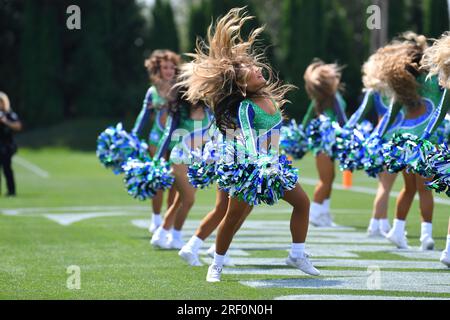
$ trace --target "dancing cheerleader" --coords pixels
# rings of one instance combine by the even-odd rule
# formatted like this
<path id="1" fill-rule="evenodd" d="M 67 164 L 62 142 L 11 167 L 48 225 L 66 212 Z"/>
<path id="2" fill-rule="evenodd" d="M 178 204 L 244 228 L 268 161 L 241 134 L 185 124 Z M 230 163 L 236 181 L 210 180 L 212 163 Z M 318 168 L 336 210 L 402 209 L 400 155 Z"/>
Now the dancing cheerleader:
<path id="1" fill-rule="evenodd" d="M 191 76 L 185 81 L 188 86 L 187 96 L 190 101 L 204 100 L 214 111 L 217 126 L 226 137 L 227 152 L 221 160 L 218 167 L 219 177 L 219 187 L 229 193 L 230 198 L 227 211 L 219 227 L 216 242 L 216 251 L 212 265 L 208 269 L 207 282 L 220 282 L 225 255 L 228 250 L 237 227 L 252 207 L 261 203 L 274 204 L 281 198 L 294 206 L 291 218 L 291 233 L 294 240 L 286 263 L 312 275 L 320 275 L 304 253 L 308 224 L 309 199 L 297 182 L 298 178 L 296 170 L 289 166 L 285 158 L 278 156 L 279 129 L 282 122 L 282 116 L 279 107 L 285 103 L 283 96 L 291 87 L 283 86 L 273 79 L 271 69 L 259 61 L 261 57 L 253 52 L 253 45 L 263 28 L 253 30 L 246 42 L 242 39 L 240 32 L 245 22 L 253 18 L 247 16 L 241 8 L 232 10 L 217 22 L 214 28 L 210 27 L 208 33 L 208 44 L 200 43 L 193 57 Z M 262 69 L 268 72 L 269 80 L 264 79 Z M 227 139 L 232 135 L 234 139 Z"/>
<path id="2" fill-rule="evenodd" d="M 208 131 L 212 123 L 213 117 L 212 113 L 206 105 L 199 101 L 190 103 L 181 97 L 184 93 L 184 89 L 178 87 L 176 99 L 170 103 L 169 114 L 167 121 L 167 126 L 156 151 L 155 158 L 160 158 L 169 152 L 172 165 L 172 172 L 175 178 L 174 187 L 177 192 L 174 202 L 168 209 L 164 217 L 164 221 L 157 229 L 154 233 L 151 240 L 151 244 L 155 247 L 162 249 L 181 249 L 184 244 L 182 238 L 182 228 L 189 212 L 195 201 L 195 194 L 196 190 L 189 182 L 187 172 L 191 157 L 192 151 L 202 147 L 202 146 L 207 139 Z M 181 136 L 181 142 L 178 141 Z"/>
<path id="3" fill-rule="evenodd" d="M 390 101 L 386 93 L 388 89 L 382 73 L 383 61 L 381 55 L 389 53 L 378 51 L 369 58 L 367 62 L 363 65 L 363 81 L 366 92 L 365 100 L 366 104 L 363 111 L 356 111 L 361 113 L 361 117 L 372 108 L 374 108 L 378 117 L 378 125 L 386 114 L 388 110 Z M 391 227 L 388 218 L 388 208 L 390 193 L 398 174 L 392 174 L 386 171 L 383 171 L 378 174 L 378 186 L 376 196 L 374 200 L 372 217 L 369 224 L 367 231 L 369 237 L 373 237 L 384 236 L 389 233 Z M 390 127 L 394 128 L 400 124 L 403 120 L 404 116 L 401 111 L 395 121 Z"/>
<path id="4" fill-rule="evenodd" d="M 441 101 L 441 91 L 435 77 L 426 82 L 426 75 L 421 68 L 421 60 L 427 45 L 425 37 L 419 37 L 415 42 L 406 42 L 402 44 L 393 44 L 380 50 L 390 50 L 389 54 L 384 56 L 382 71 L 389 87 L 393 93 L 396 104 L 402 106 L 405 114 L 405 120 L 393 131 L 388 132 L 384 137 L 388 140 L 395 139 L 390 142 L 391 150 L 395 152 L 399 151 L 405 158 L 405 153 L 396 146 L 397 142 L 394 134 L 410 134 L 419 137 L 424 133 L 432 120 L 433 115 Z M 402 171 L 404 182 L 404 186 L 397 200 L 395 220 L 391 231 L 385 237 L 399 248 L 408 248 L 405 232 L 405 221 L 415 195 L 419 194 L 422 223 L 420 242 L 422 250 L 432 250 L 434 246 L 434 241 L 432 237 L 432 218 L 434 206 L 434 201 L 432 192 L 426 188 L 425 183 L 427 179 L 414 172 L 407 172 L 400 158 L 390 154 L 386 154 L 386 165 L 390 172 Z M 431 136 L 430 141 L 435 142 Z"/>
<path id="5" fill-rule="evenodd" d="M 328 140 L 335 140 L 325 136 L 324 130 L 324 125 L 329 124 L 334 121 L 343 126 L 347 120 L 345 113 L 346 104 L 339 91 L 341 87 L 341 68 L 335 64 L 326 64 L 320 60 L 312 63 L 307 69 L 304 75 L 305 85 L 306 90 L 309 96 L 312 101 L 304 118 L 302 124 L 303 128 L 307 128 L 313 118 L 318 117 L 320 118 L 313 121 L 318 125 L 314 128 L 316 135 L 312 137 L 312 146 L 316 159 L 316 165 L 319 175 L 319 181 L 315 189 L 313 201 L 310 210 L 310 222 L 315 226 L 330 226 L 333 224 L 330 210 L 330 206 L 332 187 L 335 177 L 335 170 L 333 150 L 333 141 L 325 142 Z"/>
<path id="6" fill-rule="evenodd" d="M 166 123 L 167 115 L 168 117 L 167 97 L 172 86 L 181 60 L 179 56 L 173 52 L 168 50 L 155 50 L 145 62 L 145 66 L 148 71 L 152 85 L 148 90 L 145 96 L 142 109 L 136 120 L 132 133 L 135 135 L 139 135 L 148 123 L 153 123 L 149 137 L 149 150 L 151 158 L 155 155 L 158 144 L 162 137 Z M 152 205 L 153 213 L 149 230 L 152 234 L 161 224 L 162 220 L 160 215 L 163 199 L 163 192 L 160 190 L 152 200 Z M 168 208 L 173 203 L 174 193 L 170 190 L 168 200 Z"/>

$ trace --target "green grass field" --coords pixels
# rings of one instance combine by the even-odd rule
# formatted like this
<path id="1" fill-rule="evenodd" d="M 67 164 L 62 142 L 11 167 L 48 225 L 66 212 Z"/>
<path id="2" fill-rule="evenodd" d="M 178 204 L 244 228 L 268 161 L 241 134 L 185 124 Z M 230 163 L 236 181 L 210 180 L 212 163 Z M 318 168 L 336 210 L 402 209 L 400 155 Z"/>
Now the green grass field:
<path id="1" fill-rule="evenodd" d="M 313 255 L 312 260 L 324 261 L 324 266 L 319 266 L 323 275 L 314 281 L 293 269 L 287 269 L 282 263 L 289 245 L 289 229 L 283 222 L 289 222 L 288 205 L 282 203 L 275 207 L 258 208 L 249 218 L 249 222 L 262 223 L 267 227 L 246 229 L 248 234 L 237 237 L 237 243 L 254 245 L 253 249 L 243 250 L 246 257 L 236 257 L 242 262 L 224 274 L 222 283 L 212 285 L 205 281 L 207 266 L 196 268 L 187 267 L 174 251 L 157 251 L 148 244 L 150 236 L 147 230 L 136 226 L 136 222 L 143 222 L 150 217 L 150 203 L 136 201 L 126 194 L 120 176 L 115 176 L 100 165 L 93 152 L 83 152 L 54 147 L 36 149 L 25 148 L 20 150 L 14 166 L 18 188 L 18 198 L 1 198 L 0 219 L 0 299 L 272 299 L 285 296 L 325 295 L 369 295 L 382 296 L 450 298 L 449 270 L 441 266 L 437 258 L 445 243 L 449 213 L 448 203 L 436 204 L 434 229 L 437 251 L 426 257 L 414 249 L 410 255 L 398 255 L 395 249 L 376 251 L 366 250 L 380 245 L 363 240 L 345 242 L 345 230 L 329 231 L 344 234 L 338 242 L 344 242 L 335 250 L 347 245 L 352 246 L 353 257 L 328 257 L 315 254 L 313 245 L 309 250 Z M 370 217 L 373 195 L 363 192 L 336 190 L 333 195 L 332 207 L 337 225 L 355 228 L 351 233 L 357 238 L 364 232 Z M 196 204 L 190 215 L 184 239 L 190 237 L 197 222 L 213 207 L 215 190 L 198 191 Z M 364 264 L 343 266 L 338 263 L 349 264 L 358 260 L 370 260 L 375 264 L 393 262 L 381 268 L 381 286 L 375 289 L 351 284 L 351 277 L 359 277 L 365 283 L 367 268 Z M 409 243 L 413 246 L 419 246 L 420 224 L 417 201 L 415 201 L 407 224 Z M 300 168 L 302 179 L 307 178 L 304 188 L 312 196 L 312 180 L 317 177 L 312 159 L 308 157 L 296 165 Z M 67 288 L 68 273 L 67 268 L 73 265 L 80 267 L 81 290 Z M 357 173 L 354 177 L 354 186 L 374 189 L 377 182 Z M 313 230 L 311 244 L 328 238 L 327 231 Z M 24 166 L 23 159 L 47 172 L 50 176 L 44 177 Z M 391 274 L 405 280 L 405 286 L 396 289 L 395 284 L 389 285 Z M 286 248 L 270 248 L 278 239 L 265 236 L 265 232 L 277 234 Z M 432 288 L 422 290 L 413 284 L 421 278 Z M 62 225 L 60 217 L 79 219 L 70 224 Z M 416 267 L 412 264 L 402 267 L 402 263 L 418 261 L 424 264 Z M 335 245 L 330 234 L 331 244 L 317 248 L 330 249 Z M 395 200 L 391 198 L 390 215 L 392 219 Z M 342 175 L 338 172 L 337 185 L 341 183 Z M 263 221 L 273 221 L 274 229 L 270 229 L 271 224 Z M 392 247 L 382 239 L 380 244 Z M 279 265 L 267 261 L 280 260 Z M 82 214 L 95 214 L 91 218 Z M 396 190 L 401 187 L 398 180 Z"/>

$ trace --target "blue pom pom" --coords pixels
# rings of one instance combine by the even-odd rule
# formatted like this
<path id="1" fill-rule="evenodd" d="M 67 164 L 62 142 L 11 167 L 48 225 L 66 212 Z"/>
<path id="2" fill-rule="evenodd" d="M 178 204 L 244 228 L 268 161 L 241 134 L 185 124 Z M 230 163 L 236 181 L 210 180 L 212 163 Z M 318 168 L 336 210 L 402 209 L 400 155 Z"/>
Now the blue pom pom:
<path id="1" fill-rule="evenodd" d="M 383 151 L 385 140 L 378 135 L 373 135 L 368 138 L 364 143 L 364 155 L 361 162 L 364 167 L 365 172 L 371 177 L 376 178 L 378 174 L 384 171 L 385 160 L 384 158 Z"/>
<path id="2" fill-rule="evenodd" d="M 386 159 L 386 167 L 389 172 L 396 173 L 405 169 L 409 172 L 417 174 L 426 177 L 430 177 L 434 175 L 433 169 L 428 164 L 427 158 L 436 153 L 437 149 L 435 145 L 429 141 L 420 138 L 411 134 L 406 133 L 402 134 L 395 134 L 392 140 L 385 145 L 383 153 Z"/>
<path id="3" fill-rule="evenodd" d="M 114 127 L 110 127 L 100 134 L 97 140 L 97 147 L 96 154 L 101 163 L 107 168 L 112 169 L 115 174 L 123 173 L 123 166 L 129 158 L 140 158 L 142 159 L 148 157 L 148 147 L 146 143 L 142 142 L 135 136 L 126 132 L 120 122 Z"/>
<path id="4" fill-rule="evenodd" d="M 336 140 L 337 158 L 339 161 L 339 165 L 341 170 L 350 170 L 348 171 L 360 170 L 364 168 L 362 161 L 364 157 L 365 153 L 364 144 L 364 134 L 355 128 L 353 129 L 344 128 L 336 133 Z"/>
<path id="5" fill-rule="evenodd" d="M 193 152 L 191 158 L 191 163 L 188 169 L 188 178 L 190 183 L 196 188 L 204 189 L 208 187 L 214 183 L 218 179 L 217 172 L 217 163 L 219 159 L 219 144 L 214 141 L 209 141 L 205 146 L 203 150 L 200 149 Z"/>
<path id="6" fill-rule="evenodd" d="M 438 152 L 432 155 L 427 158 L 428 166 L 432 168 L 434 173 L 433 181 L 426 184 L 431 189 L 432 189 L 439 193 L 445 192 L 450 198 L 450 151 L 446 145 L 441 145 Z"/>
<path id="7" fill-rule="evenodd" d="M 302 159 L 308 151 L 308 140 L 301 124 L 299 126 L 295 120 L 291 120 L 290 124 L 281 128 L 280 137 L 280 149 L 284 151 L 285 153 L 291 155 L 295 159 Z"/>
<path id="8" fill-rule="evenodd" d="M 174 180 L 169 163 L 163 159 L 142 161 L 138 159 L 130 159 L 123 167 L 125 174 L 124 180 L 128 193 L 135 198 L 142 200 L 153 198 L 159 190 L 163 190 L 170 189 L 174 182 Z"/>
<path id="9" fill-rule="evenodd" d="M 240 163 L 232 162 L 219 164 L 218 169 L 218 183 L 220 188 L 228 193 L 232 197 L 237 198 L 251 205 L 255 206 L 263 204 L 273 205 L 283 198 L 286 191 L 294 189 L 298 180 L 298 169 L 293 168 L 290 161 L 287 160 L 286 156 L 268 155 L 264 155 L 246 163 Z"/>
<path id="10" fill-rule="evenodd" d="M 316 155 L 323 153 L 327 154 L 330 158 L 335 159 L 337 155 L 336 136 L 336 131 L 342 130 L 341 129 L 338 123 L 332 121 L 327 117 L 322 115 L 317 118 L 312 120 L 306 129 L 306 135 L 308 138 L 308 148 Z"/>

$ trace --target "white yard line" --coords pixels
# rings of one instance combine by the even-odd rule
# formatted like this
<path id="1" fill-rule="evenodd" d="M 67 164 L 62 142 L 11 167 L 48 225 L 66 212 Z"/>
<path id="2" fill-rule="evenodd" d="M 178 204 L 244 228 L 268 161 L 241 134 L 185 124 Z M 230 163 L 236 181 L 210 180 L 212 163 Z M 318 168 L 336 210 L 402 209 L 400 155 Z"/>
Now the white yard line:
<path id="1" fill-rule="evenodd" d="M 46 171 L 36 165 L 21 157 L 17 156 L 16 155 L 13 159 L 14 162 L 18 164 L 32 172 L 42 178 L 48 179 L 50 176 L 50 174 Z"/>

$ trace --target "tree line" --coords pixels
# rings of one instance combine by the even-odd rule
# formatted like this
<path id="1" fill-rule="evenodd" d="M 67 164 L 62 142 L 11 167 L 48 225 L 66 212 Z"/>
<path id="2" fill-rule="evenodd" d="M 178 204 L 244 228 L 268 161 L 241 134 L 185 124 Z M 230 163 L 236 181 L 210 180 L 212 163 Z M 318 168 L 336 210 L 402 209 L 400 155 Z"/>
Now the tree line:
<path id="1" fill-rule="evenodd" d="M 266 23 L 266 29 L 261 43 L 270 63 L 279 74 L 280 78 L 299 87 L 289 97 L 293 104 L 287 110 L 292 117 L 300 118 L 305 111 L 308 101 L 303 85 L 303 73 L 307 65 L 316 57 L 345 66 L 343 80 L 346 86 L 344 95 L 352 108 L 357 104 L 361 89 L 361 66 L 370 53 L 370 30 L 366 27 L 367 7 L 374 2 L 370 0 L 221 0 L 187 0 L 175 7 L 167 0 L 156 0 L 151 8 L 145 7 L 142 3 L 128 0 L 0 0 L 0 90 L 9 94 L 13 107 L 21 116 L 28 128 L 43 127 L 74 118 L 130 118 L 136 116 L 149 81 L 143 65 L 144 60 L 154 49 L 165 48 L 180 52 L 191 52 L 198 37 L 205 37 L 206 30 L 211 21 L 227 12 L 231 8 L 245 6 L 256 18 L 245 32 Z M 437 37 L 449 28 L 447 0 L 383 0 L 389 2 L 389 38 L 407 30 L 417 31 L 431 37 Z M 74 4 L 81 8 L 81 30 L 70 30 L 66 27 L 67 7 Z M 178 16 L 183 16 L 184 23 L 180 24 Z"/>

